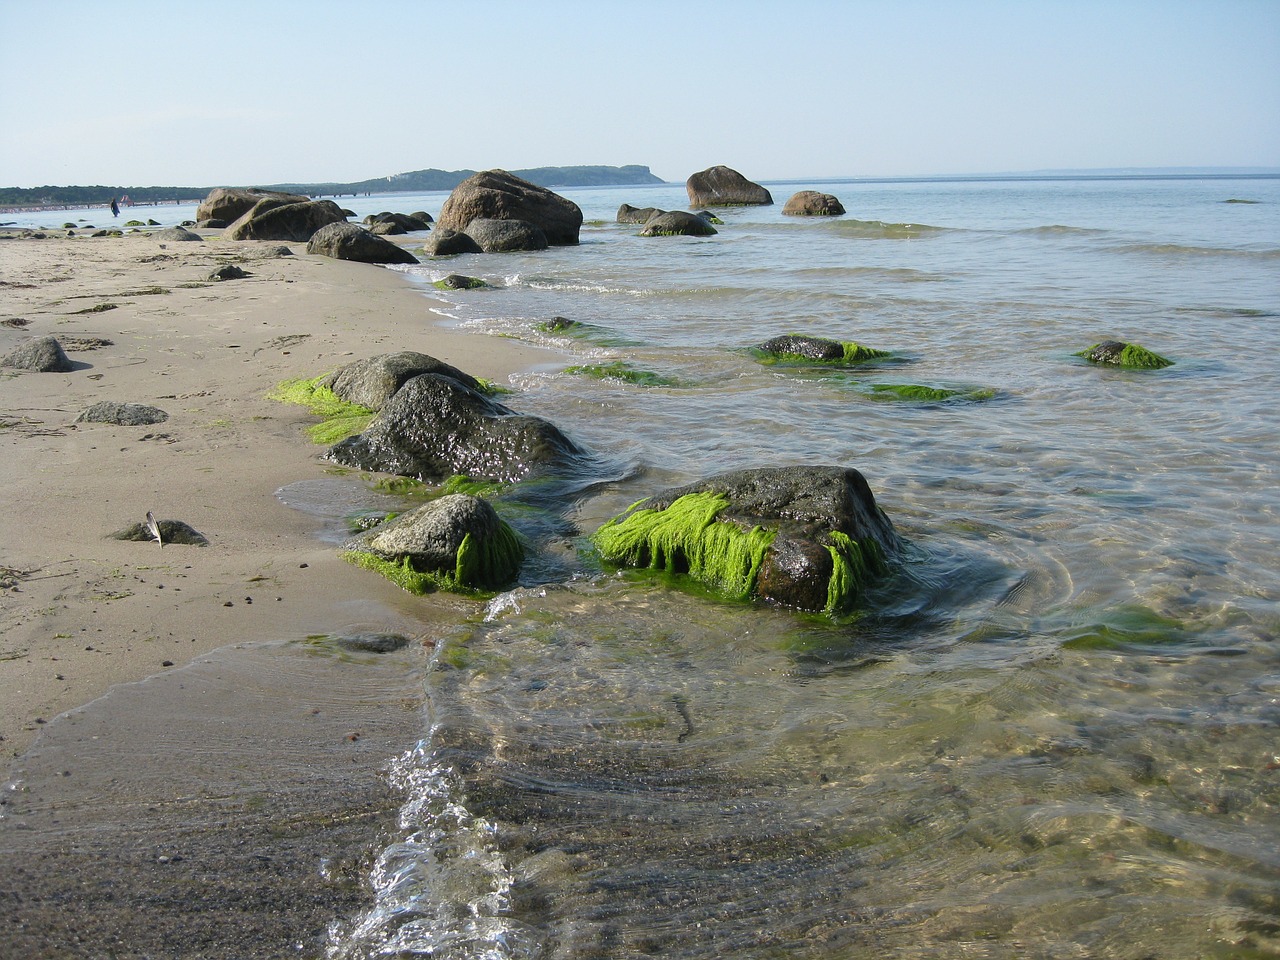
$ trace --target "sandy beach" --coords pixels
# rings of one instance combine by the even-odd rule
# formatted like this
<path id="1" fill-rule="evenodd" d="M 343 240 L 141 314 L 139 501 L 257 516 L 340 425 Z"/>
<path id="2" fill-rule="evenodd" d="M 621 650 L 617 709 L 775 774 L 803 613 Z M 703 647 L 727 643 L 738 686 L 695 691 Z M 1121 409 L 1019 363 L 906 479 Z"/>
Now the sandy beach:
<path id="1" fill-rule="evenodd" d="M 316 534 L 318 519 L 282 504 L 277 489 L 330 471 L 303 430 L 315 417 L 266 397 L 283 378 L 318 375 L 357 358 L 401 350 L 421 350 L 491 381 L 546 360 L 548 355 L 512 342 L 441 330 L 421 289 L 386 268 L 307 255 L 303 244 L 280 256 L 278 243 L 230 242 L 206 233 L 202 242 L 161 242 L 143 235 L 0 240 L 0 356 L 30 337 L 56 335 L 76 368 L 67 374 L 0 369 L 0 488 L 0 738 L 11 782 L 0 823 L 0 912 L 9 915 L 3 956 L 101 956 L 108 942 L 116 956 L 314 955 L 325 922 L 360 904 L 363 893 L 335 867 L 322 877 L 323 846 L 361 851 L 395 813 L 379 769 L 421 734 L 419 673 L 435 629 L 473 613 L 469 602 L 447 596 L 419 599 L 341 560 Z M 389 657 L 318 658 L 256 645 L 296 642 L 314 634 L 361 631 L 400 631 L 421 641 Z M 109 535 L 142 520 L 147 513 L 187 523 L 210 541 L 205 547 L 116 540 Z M 75 422 L 82 410 L 101 400 L 149 404 L 170 414 L 165 422 L 142 427 Z M 231 262 L 250 276 L 210 282 L 210 272 Z M 175 853 L 155 838 L 177 827 L 186 853 Z M 160 818 L 143 829 L 140 803 Z M 155 905 L 161 889 L 173 912 Z"/>

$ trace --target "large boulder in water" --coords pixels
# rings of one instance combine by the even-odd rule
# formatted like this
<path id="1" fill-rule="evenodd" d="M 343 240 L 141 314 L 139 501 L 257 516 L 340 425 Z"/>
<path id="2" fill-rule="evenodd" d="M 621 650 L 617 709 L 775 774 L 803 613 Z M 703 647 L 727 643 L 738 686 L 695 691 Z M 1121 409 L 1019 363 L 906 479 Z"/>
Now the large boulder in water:
<path id="1" fill-rule="evenodd" d="M 657 214 L 646 221 L 640 235 L 645 237 L 666 236 L 709 236 L 717 234 L 717 230 L 703 217 L 683 211 L 670 211 Z"/>
<path id="2" fill-rule="evenodd" d="M 606 562 L 691 575 L 722 595 L 737 599 L 758 598 L 805 610 L 836 612 L 846 608 L 866 591 L 873 578 L 887 571 L 888 560 L 901 550 L 901 541 L 875 499 L 863 475 L 857 469 L 837 467 L 754 468 L 720 475 L 643 500 L 601 527 L 592 538 Z"/>
<path id="3" fill-rule="evenodd" d="M 423 252 L 428 257 L 449 256 L 467 253 L 482 253 L 482 249 L 478 243 L 466 233 L 449 228 L 439 227 L 424 241 Z"/>
<path id="4" fill-rule="evenodd" d="M 321 385 L 329 388 L 342 400 L 377 411 L 410 379 L 428 373 L 451 377 L 470 389 L 479 391 L 480 383 L 464 372 L 432 356 L 412 351 L 404 351 L 392 354 L 386 354 L 352 362 L 340 368 L 323 381 Z"/>
<path id="5" fill-rule="evenodd" d="M 451 589 L 497 589 L 515 580 L 524 554 L 520 539 L 485 500 L 466 494 L 447 495 L 402 515 L 363 534 L 347 545 L 354 561 L 377 570 L 414 592 L 423 592 L 427 586 L 441 586 Z"/>
<path id="6" fill-rule="evenodd" d="M 73 368 L 73 364 L 67 356 L 60 342 L 54 336 L 44 336 L 31 339 L 21 344 L 0 360 L 0 366 L 5 366 L 41 372 L 70 372 Z"/>
<path id="7" fill-rule="evenodd" d="M 840 216 L 846 213 L 845 209 L 841 203 L 835 196 L 810 190 L 798 192 L 791 196 L 784 205 L 782 214 L 792 216 Z"/>
<path id="8" fill-rule="evenodd" d="M 737 171 L 721 164 L 691 175 L 687 180 L 686 187 L 691 207 L 751 205 L 768 205 L 774 203 L 771 195 L 766 188 L 747 179 Z"/>
<path id="9" fill-rule="evenodd" d="M 306 202 L 309 198 L 303 195 L 299 195 L 253 188 L 216 188 L 209 193 L 199 206 L 196 213 L 196 221 L 218 220 L 227 223 L 235 222 L 263 199 L 271 199 L 281 204 Z"/>
<path id="10" fill-rule="evenodd" d="M 223 235 L 230 240 L 274 240 L 290 242 L 307 242 L 322 226 L 346 220 L 345 214 L 337 204 L 330 200 L 307 201 L 295 203 L 282 202 L 275 199 L 264 199 L 227 228 Z"/>
<path id="11" fill-rule="evenodd" d="M 335 444 L 326 454 L 329 460 L 362 470 L 390 473 L 436 482 L 457 474 L 497 482 L 515 482 L 569 464 L 584 453 L 552 423 L 533 416 L 521 415 L 451 377 L 427 373 L 407 381 L 382 408 L 365 432 Z"/>
<path id="12" fill-rule="evenodd" d="M 477 219 L 523 220 L 541 229 L 550 245 L 577 245 L 583 217 L 578 205 L 546 188 L 531 183 L 502 170 L 490 170 L 475 174 L 456 186 L 444 204 L 437 222 L 437 228 L 446 228 L 466 233 L 471 222 Z"/>
<path id="13" fill-rule="evenodd" d="M 328 224 L 319 228 L 308 241 L 307 252 L 345 260 L 376 264 L 418 264 L 418 260 L 408 251 L 394 243 L 376 235 L 356 224 L 341 221 Z"/>
<path id="14" fill-rule="evenodd" d="M 485 253 L 546 250 L 549 244 L 545 233 L 535 225 L 523 220 L 500 220 L 485 218 L 477 218 L 468 225 L 466 232 Z"/>
<path id="15" fill-rule="evenodd" d="M 638 208 L 623 202 L 616 215 L 616 223 L 633 223 L 644 224 L 652 217 L 666 212 L 658 208 L 650 207 Z"/>

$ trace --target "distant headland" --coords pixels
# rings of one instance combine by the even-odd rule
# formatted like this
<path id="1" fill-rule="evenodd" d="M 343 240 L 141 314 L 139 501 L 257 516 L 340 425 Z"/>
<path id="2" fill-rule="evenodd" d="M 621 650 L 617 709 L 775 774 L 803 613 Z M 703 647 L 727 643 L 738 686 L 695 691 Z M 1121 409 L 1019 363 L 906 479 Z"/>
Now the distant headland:
<path id="1" fill-rule="evenodd" d="M 107 205 L 114 199 L 126 196 L 135 203 L 153 204 L 195 202 L 206 196 L 213 187 L 163 186 L 45 186 L 30 188 L 0 187 L 0 209 L 61 208 Z M 379 193 L 448 191 L 478 171 L 471 170 L 446 171 L 437 169 L 424 169 L 354 182 L 247 184 L 239 185 L 313 196 L 334 196 Z M 665 182 L 643 165 L 619 166 L 555 166 L 508 171 L 538 185 L 551 188 L 562 187 L 656 184 Z"/>

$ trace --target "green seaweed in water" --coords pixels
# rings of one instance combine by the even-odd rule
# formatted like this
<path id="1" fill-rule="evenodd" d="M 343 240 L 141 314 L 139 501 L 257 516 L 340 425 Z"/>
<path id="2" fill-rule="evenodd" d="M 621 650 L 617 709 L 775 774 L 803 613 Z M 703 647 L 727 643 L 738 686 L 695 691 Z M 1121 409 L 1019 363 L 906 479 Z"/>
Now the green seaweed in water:
<path id="1" fill-rule="evenodd" d="M 268 395 L 269 399 L 304 406 L 312 413 L 322 418 L 322 422 L 309 428 L 308 433 L 313 443 L 329 445 L 362 432 L 373 418 L 374 412 L 363 406 L 342 400 L 328 387 L 322 385 L 328 374 L 310 379 L 298 378 L 283 381 Z"/>
<path id="2" fill-rule="evenodd" d="M 840 531 L 832 531 L 830 537 L 832 542 L 828 547 L 833 563 L 833 569 L 828 585 L 826 613 L 837 613 L 847 608 L 853 599 L 860 595 L 871 576 L 885 572 L 887 564 L 882 550 L 874 540 L 869 537 L 864 543 L 854 540 Z"/>
<path id="3" fill-rule="evenodd" d="M 343 552 L 343 559 L 358 566 L 378 573 L 408 592 L 421 595 L 438 590 L 469 595 L 485 596 L 513 581 L 524 556 L 524 547 L 519 537 L 511 527 L 503 522 L 494 536 L 480 540 L 467 533 L 458 549 L 453 570 L 419 570 L 411 557 L 395 560 L 385 559 L 366 551 L 354 550 Z"/>
<path id="4" fill-rule="evenodd" d="M 586 376 L 602 380 L 616 380 L 634 385 L 648 387 L 663 387 L 680 386 L 680 380 L 650 371 L 635 369 L 621 360 L 606 365 L 577 365 L 566 368 L 565 373 Z"/>
<path id="5" fill-rule="evenodd" d="M 612 563 L 664 571 L 675 574 L 686 573 L 726 597 L 745 600 L 754 594 L 760 567 L 776 533 L 757 526 L 749 531 L 731 523 L 718 522 L 717 515 L 730 504 L 722 494 L 703 492 L 681 496 L 665 510 L 647 509 L 636 510 L 623 518 L 605 523 L 591 538 L 605 560 Z"/>
<path id="6" fill-rule="evenodd" d="M 838 342 L 843 350 L 843 356 L 824 359 L 789 353 L 773 353 L 757 349 L 752 350 L 758 362 L 764 365 L 785 364 L 821 365 L 838 366 L 865 363 L 869 361 L 889 359 L 894 355 L 890 352 L 870 347 L 854 342 Z"/>
<path id="7" fill-rule="evenodd" d="M 1063 649 L 1084 650 L 1115 650 L 1129 648 L 1166 648 L 1171 644 L 1186 642 L 1193 637 L 1184 624 L 1139 605 L 1128 605 L 1100 612 L 1098 622 L 1087 623 L 1064 631 L 1067 638 L 1062 645 Z"/>
<path id="8" fill-rule="evenodd" d="M 998 392 L 990 388 L 977 388 L 969 390 L 930 387 L 916 384 L 873 384 L 866 389 L 869 395 L 876 399 L 897 400 L 926 403 L 935 403 L 954 400 L 977 401 L 991 400 Z"/>
<path id="9" fill-rule="evenodd" d="M 1093 354 L 1106 344 L 1098 343 L 1076 354 L 1093 362 L 1119 366 L 1128 369 L 1146 369 L 1151 370 L 1160 369 L 1173 365 L 1173 361 L 1134 343 L 1126 343 L 1118 353 L 1102 357 Z"/>

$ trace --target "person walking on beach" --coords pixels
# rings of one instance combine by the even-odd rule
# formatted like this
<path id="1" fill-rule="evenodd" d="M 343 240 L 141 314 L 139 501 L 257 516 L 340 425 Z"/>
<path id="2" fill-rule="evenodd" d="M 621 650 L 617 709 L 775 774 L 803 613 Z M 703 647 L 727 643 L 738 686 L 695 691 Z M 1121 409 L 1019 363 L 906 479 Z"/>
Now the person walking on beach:
<path id="1" fill-rule="evenodd" d="M 118 203 L 116 198 L 113 198 L 111 202 L 110 207 L 114 217 L 118 217 L 119 213 L 119 208 Z"/>

